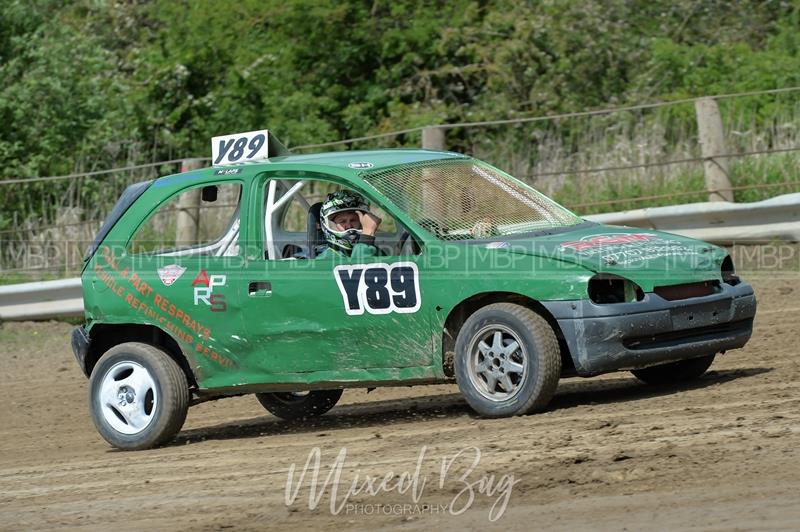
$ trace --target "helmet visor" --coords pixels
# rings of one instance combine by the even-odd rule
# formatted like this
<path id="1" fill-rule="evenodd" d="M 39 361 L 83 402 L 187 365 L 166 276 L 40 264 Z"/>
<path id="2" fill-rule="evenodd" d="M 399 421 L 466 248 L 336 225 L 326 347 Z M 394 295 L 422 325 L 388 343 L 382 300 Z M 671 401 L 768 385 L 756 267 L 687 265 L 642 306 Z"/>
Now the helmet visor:
<path id="1" fill-rule="evenodd" d="M 343 230 L 334 220 L 341 214 L 350 212 L 355 213 L 364 210 L 354 207 L 350 207 L 333 211 L 324 218 L 322 222 L 330 232 L 340 237 L 347 235 L 358 235 L 362 233 L 360 221 L 357 217 L 358 227 L 351 227 Z"/>

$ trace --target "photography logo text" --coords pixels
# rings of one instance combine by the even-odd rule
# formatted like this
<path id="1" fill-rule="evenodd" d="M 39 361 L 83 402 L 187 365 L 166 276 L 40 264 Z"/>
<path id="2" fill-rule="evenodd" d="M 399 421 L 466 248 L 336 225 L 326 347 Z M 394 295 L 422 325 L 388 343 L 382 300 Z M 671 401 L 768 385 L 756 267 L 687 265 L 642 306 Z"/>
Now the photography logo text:
<path id="1" fill-rule="evenodd" d="M 347 450 L 344 446 L 330 464 L 323 466 L 321 450 L 317 447 L 312 448 L 304 465 L 300 467 L 294 463 L 290 464 L 285 490 L 285 505 L 303 504 L 305 498 L 301 493 L 302 487 L 308 490 L 308 510 L 314 510 L 323 506 L 323 500 L 328 499 L 331 515 L 356 515 L 441 514 L 460 515 L 482 500 L 489 502 L 488 521 L 496 521 L 502 517 L 508 507 L 514 485 L 520 481 L 512 474 L 482 474 L 477 471 L 481 461 L 481 451 L 476 447 L 466 447 L 451 455 L 436 459 L 427 457 L 427 447 L 422 446 L 412 469 L 398 471 L 389 470 L 381 474 L 366 474 L 347 465 Z M 430 502 L 424 495 L 435 490 L 441 493 L 435 502 Z M 422 470 L 435 472 L 426 475 Z"/>

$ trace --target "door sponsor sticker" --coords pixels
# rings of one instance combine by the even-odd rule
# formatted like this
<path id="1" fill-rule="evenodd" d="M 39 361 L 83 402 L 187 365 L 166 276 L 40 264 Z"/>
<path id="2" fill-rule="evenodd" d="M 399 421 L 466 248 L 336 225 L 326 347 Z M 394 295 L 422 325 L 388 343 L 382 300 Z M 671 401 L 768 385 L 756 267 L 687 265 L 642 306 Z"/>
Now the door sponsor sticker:
<path id="1" fill-rule="evenodd" d="M 226 283 L 226 275 L 213 275 L 209 276 L 206 270 L 201 270 L 192 283 L 194 291 L 194 305 L 198 305 L 202 303 L 209 306 L 212 312 L 225 312 L 227 309 L 224 294 L 216 293 L 213 290 L 218 287 L 224 287 Z"/>
<path id="2" fill-rule="evenodd" d="M 186 270 L 186 268 L 176 264 L 171 264 L 158 269 L 157 271 L 160 279 L 165 286 L 171 286 L 175 281 L 179 279 Z"/>
<path id="3" fill-rule="evenodd" d="M 334 275 L 342 297 L 345 311 L 349 315 L 361 315 L 367 312 L 371 314 L 412 313 L 419 311 L 421 303 L 418 268 L 414 262 L 397 262 L 390 264 L 382 263 L 347 265 L 342 265 L 334 267 Z"/>

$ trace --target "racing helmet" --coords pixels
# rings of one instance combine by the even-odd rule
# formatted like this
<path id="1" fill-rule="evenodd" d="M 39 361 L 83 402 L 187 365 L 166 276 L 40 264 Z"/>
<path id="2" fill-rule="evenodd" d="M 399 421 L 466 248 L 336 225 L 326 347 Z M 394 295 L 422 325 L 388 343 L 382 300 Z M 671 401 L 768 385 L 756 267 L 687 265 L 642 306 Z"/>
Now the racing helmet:
<path id="1" fill-rule="evenodd" d="M 335 215 L 342 212 L 353 211 L 369 212 L 369 204 L 360 194 L 350 191 L 343 190 L 328 194 L 320 209 L 320 226 L 328 245 L 348 252 L 352 250 L 353 244 L 357 242 L 363 230 L 352 228 L 340 232 L 330 219 Z"/>

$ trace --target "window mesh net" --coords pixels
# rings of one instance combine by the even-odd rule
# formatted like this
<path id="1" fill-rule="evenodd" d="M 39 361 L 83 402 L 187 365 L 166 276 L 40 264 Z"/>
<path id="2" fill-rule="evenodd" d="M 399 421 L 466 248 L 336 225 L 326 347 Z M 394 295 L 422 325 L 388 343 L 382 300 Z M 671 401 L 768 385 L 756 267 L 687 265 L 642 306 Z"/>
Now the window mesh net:
<path id="1" fill-rule="evenodd" d="M 362 173 L 362 178 L 394 203 L 417 223 L 443 240 L 455 240 L 485 238 L 578 224 L 581 219 L 544 196 L 488 166 L 470 158 L 416 163 Z"/>

